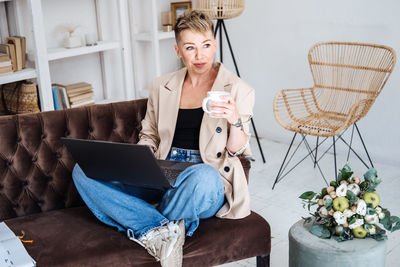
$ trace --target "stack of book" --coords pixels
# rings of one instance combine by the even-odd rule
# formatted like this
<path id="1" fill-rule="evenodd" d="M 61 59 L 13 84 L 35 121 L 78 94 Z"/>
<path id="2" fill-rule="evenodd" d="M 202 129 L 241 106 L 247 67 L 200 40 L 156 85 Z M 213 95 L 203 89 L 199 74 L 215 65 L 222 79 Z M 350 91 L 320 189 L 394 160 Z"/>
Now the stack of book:
<path id="1" fill-rule="evenodd" d="M 0 75 L 2 75 L 9 74 L 13 72 L 12 63 L 10 58 L 7 54 L 3 53 L 0 53 Z"/>
<path id="2" fill-rule="evenodd" d="M 11 37 L 7 37 L 5 43 L 0 45 L 0 74 L 8 73 L 12 71 L 16 71 L 21 70 L 25 68 L 26 58 L 26 41 L 25 37 L 17 36 L 13 36 Z M 11 62 L 12 69 L 9 71 L 9 65 L 7 65 L 7 69 L 3 69 L 1 57 L 6 58 Z"/>
<path id="3" fill-rule="evenodd" d="M 54 105 L 56 110 L 76 107 L 89 106 L 94 104 L 94 95 L 92 85 L 85 82 L 75 83 L 76 84 L 67 85 L 53 84 L 53 93 Z"/>

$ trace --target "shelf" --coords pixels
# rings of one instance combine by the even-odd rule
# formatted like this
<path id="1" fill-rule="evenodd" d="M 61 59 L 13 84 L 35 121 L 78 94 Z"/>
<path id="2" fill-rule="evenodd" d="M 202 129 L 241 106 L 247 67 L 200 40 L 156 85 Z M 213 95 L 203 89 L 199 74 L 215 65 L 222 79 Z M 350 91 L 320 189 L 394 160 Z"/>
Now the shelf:
<path id="1" fill-rule="evenodd" d="M 37 76 L 36 70 L 32 68 L 27 68 L 22 70 L 11 73 L 13 74 L 0 75 L 0 84 L 4 84 L 19 81 L 29 79 L 36 78 Z"/>
<path id="2" fill-rule="evenodd" d="M 117 102 L 127 101 L 127 99 L 123 98 L 110 98 L 108 99 L 97 100 L 96 99 L 95 104 L 107 104 Z"/>
<path id="3" fill-rule="evenodd" d="M 110 42 L 100 41 L 97 45 L 91 46 L 85 46 L 74 48 L 54 48 L 48 49 L 48 60 L 50 61 L 77 56 L 100 52 L 108 50 L 111 50 L 120 48 L 120 43 L 118 42 Z"/>
<path id="4" fill-rule="evenodd" d="M 175 38 L 174 31 L 167 32 L 159 31 L 157 33 L 158 40 L 162 40 L 171 39 Z M 147 32 L 145 32 L 141 33 L 135 34 L 135 40 L 140 41 L 152 41 L 152 38 L 151 33 Z"/>

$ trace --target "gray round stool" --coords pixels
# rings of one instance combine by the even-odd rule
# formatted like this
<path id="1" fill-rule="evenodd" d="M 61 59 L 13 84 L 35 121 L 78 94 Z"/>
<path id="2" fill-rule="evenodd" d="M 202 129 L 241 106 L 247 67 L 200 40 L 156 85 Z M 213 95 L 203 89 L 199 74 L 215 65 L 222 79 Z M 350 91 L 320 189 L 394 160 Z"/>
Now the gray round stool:
<path id="1" fill-rule="evenodd" d="M 363 239 L 354 239 L 349 241 L 339 242 L 333 239 L 322 239 L 315 236 L 309 232 L 311 224 L 303 225 L 303 220 L 300 220 L 291 227 L 289 233 L 289 267 L 384 267 L 386 256 L 386 240 L 381 241 L 377 241 L 371 238 Z"/>

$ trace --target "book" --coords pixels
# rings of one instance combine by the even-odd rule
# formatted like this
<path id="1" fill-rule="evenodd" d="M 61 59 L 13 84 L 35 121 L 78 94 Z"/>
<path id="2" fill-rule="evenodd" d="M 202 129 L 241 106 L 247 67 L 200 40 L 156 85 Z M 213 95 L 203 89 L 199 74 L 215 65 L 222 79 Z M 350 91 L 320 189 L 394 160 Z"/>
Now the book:
<path id="1" fill-rule="evenodd" d="M 9 61 L 10 59 L 9 55 L 5 53 L 0 53 L 0 62 Z"/>
<path id="2" fill-rule="evenodd" d="M 53 98 L 54 108 L 56 110 L 60 110 L 64 109 L 64 107 L 61 101 L 61 99 L 58 88 L 57 86 L 53 86 L 52 89 Z"/>
<path id="3" fill-rule="evenodd" d="M 12 44 L 0 44 L 0 53 L 4 53 L 8 55 L 11 60 L 14 72 L 16 69 L 17 71 L 17 64 L 15 50 L 15 46 Z"/>
<path id="4" fill-rule="evenodd" d="M 95 104 L 94 99 L 93 99 L 83 102 L 75 104 L 71 104 L 71 108 L 86 106 L 89 106 L 94 104 L 94 102 Z"/>
<path id="5" fill-rule="evenodd" d="M 11 65 L 3 67 L 0 67 L 0 75 L 10 74 L 13 73 L 13 70 Z"/>
<path id="6" fill-rule="evenodd" d="M 81 102 L 87 100 L 92 99 L 94 95 L 93 90 L 92 92 L 81 94 L 74 96 L 73 97 L 69 96 L 69 99 L 70 103 L 74 103 Z"/>
<path id="7" fill-rule="evenodd" d="M 84 82 L 79 82 L 81 83 L 77 83 L 65 86 L 66 90 L 68 94 L 68 95 L 72 93 L 82 92 L 89 89 L 93 89 L 92 88 L 91 84 Z"/>
<path id="8" fill-rule="evenodd" d="M 93 92 L 93 89 L 91 88 L 89 89 L 85 89 L 81 91 L 69 92 L 68 95 L 69 97 L 73 97 L 79 95 L 88 93 Z"/>
<path id="9" fill-rule="evenodd" d="M 7 37 L 6 39 L 6 43 L 14 45 L 15 49 L 16 65 L 16 69 L 13 70 L 22 70 L 23 68 L 22 49 L 21 39 L 16 37 Z"/>
<path id="10" fill-rule="evenodd" d="M 60 105 L 64 108 L 62 109 L 69 108 L 70 108 L 70 105 L 68 97 L 64 85 L 58 84 L 52 84 L 52 88 L 57 87 L 57 91 L 59 101 L 60 99 Z"/>
<path id="11" fill-rule="evenodd" d="M 26 65 L 26 38 L 23 36 L 13 36 L 20 39 L 21 41 L 21 46 L 22 62 L 22 68 L 24 69 Z"/>
<path id="12" fill-rule="evenodd" d="M 21 241 L 9 228 L 4 222 L 0 222 L 0 258 L 1 266 L 12 266 L 31 267 L 36 266 L 36 263 L 31 257 L 26 250 Z"/>
<path id="13" fill-rule="evenodd" d="M 11 60 L 7 60 L 9 61 L 0 61 L 0 69 L 2 67 L 11 66 L 12 68 L 12 65 Z"/>

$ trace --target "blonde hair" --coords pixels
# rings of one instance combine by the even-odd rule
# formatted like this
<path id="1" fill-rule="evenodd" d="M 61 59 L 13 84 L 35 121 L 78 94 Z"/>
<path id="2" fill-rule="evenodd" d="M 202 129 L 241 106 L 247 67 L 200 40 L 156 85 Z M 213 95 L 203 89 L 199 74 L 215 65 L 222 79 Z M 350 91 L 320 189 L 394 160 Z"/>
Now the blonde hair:
<path id="1" fill-rule="evenodd" d="M 175 25 L 174 29 L 176 42 L 180 41 L 179 40 L 180 34 L 183 30 L 189 29 L 195 32 L 204 33 L 211 31 L 214 36 L 214 30 L 212 21 L 207 14 L 197 10 L 193 10 L 191 11 L 186 11 L 183 16 L 179 17 Z"/>

